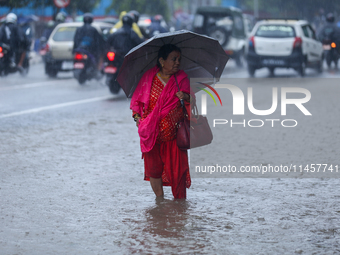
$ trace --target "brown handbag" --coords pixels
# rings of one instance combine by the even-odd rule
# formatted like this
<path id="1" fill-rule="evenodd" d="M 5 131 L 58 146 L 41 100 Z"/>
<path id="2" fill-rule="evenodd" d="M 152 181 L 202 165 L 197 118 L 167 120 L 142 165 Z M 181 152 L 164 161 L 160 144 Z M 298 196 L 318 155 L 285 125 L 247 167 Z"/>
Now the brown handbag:
<path id="1" fill-rule="evenodd" d="M 186 150 L 210 144 L 213 138 L 212 132 L 208 123 L 207 118 L 203 116 L 198 114 L 198 110 L 196 105 L 196 103 L 192 109 L 191 117 L 189 120 L 189 116 L 182 100 L 181 99 L 182 109 L 183 107 L 184 116 L 183 120 L 177 123 L 177 146 L 182 150 Z M 179 86 L 175 75 L 176 82 L 179 90 Z"/>

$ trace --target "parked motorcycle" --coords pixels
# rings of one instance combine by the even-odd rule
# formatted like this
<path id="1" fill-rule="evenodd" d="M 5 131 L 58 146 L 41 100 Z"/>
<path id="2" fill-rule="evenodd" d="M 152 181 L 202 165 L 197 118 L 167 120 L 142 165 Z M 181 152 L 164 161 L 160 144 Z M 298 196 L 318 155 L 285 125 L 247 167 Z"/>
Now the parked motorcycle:
<path id="1" fill-rule="evenodd" d="M 5 76 L 11 73 L 15 73 L 15 72 L 19 71 L 17 64 L 19 63 L 22 53 L 23 52 L 19 52 L 19 54 L 15 54 L 12 61 L 9 55 L 10 50 L 11 50 L 9 45 L 2 43 L 0 43 L 0 76 Z M 28 52 L 26 52 L 22 67 L 23 67 L 22 71 L 19 73 L 23 76 L 27 75 L 29 68 L 29 61 Z M 14 66 L 13 64 L 14 61 Z"/>
<path id="2" fill-rule="evenodd" d="M 325 57 L 326 63 L 329 69 L 331 66 L 332 62 L 334 62 L 336 68 L 337 68 L 340 55 L 339 53 L 340 49 L 339 45 L 338 45 L 334 42 L 330 40 L 323 40 L 324 57 Z"/>
<path id="3" fill-rule="evenodd" d="M 90 80 L 94 78 L 96 79 L 100 79 L 97 69 L 97 62 L 94 56 L 90 52 L 85 49 L 81 48 L 77 48 L 75 52 L 74 57 L 74 71 L 73 69 L 74 76 L 82 86 L 87 80 Z"/>
<path id="4" fill-rule="evenodd" d="M 107 52 L 106 57 L 104 61 L 104 72 L 106 76 L 106 83 L 109 88 L 110 92 L 113 94 L 118 94 L 121 88 L 119 84 L 116 80 L 119 71 L 124 59 L 124 56 L 122 56 L 114 50 L 111 49 L 111 50 Z"/>

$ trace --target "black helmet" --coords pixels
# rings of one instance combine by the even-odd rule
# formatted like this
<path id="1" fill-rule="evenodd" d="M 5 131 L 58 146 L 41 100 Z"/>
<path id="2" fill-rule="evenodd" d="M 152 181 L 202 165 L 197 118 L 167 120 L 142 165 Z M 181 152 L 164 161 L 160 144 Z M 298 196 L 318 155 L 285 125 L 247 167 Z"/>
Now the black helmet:
<path id="1" fill-rule="evenodd" d="M 122 19 L 122 23 L 125 25 L 127 25 L 131 27 L 132 27 L 132 25 L 134 21 L 133 17 L 129 14 L 125 14 L 127 15 L 124 15 Z"/>
<path id="2" fill-rule="evenodd" d="M 328 13 L 326 17 L 326 21 L 329 22 L 333 23 L 335 21 L 335 17 L 334 17 L 333 13 Z"/>
<path id="3" fill-rule="evenodd" d="M 162 15 L 158 14 L 153 17 L 153 21 L 161 23 L 159 22 L 161 22 L 163 18 Z"/>
<path id="4" fill-rule="evenodd" d="M 140 15 L 138 11 L 134 10 L 132 10 L 127 13 L 130 14 L 133 16 L 135 24 L 136 23 L 138 23 Z"/>
<path id="5" fill-rule="evenodd" d="M 93 21 L 93 14 L 91 13 L 85 13 L 83 16 L 83 22 L 86 24 L 91 24 Z"/>

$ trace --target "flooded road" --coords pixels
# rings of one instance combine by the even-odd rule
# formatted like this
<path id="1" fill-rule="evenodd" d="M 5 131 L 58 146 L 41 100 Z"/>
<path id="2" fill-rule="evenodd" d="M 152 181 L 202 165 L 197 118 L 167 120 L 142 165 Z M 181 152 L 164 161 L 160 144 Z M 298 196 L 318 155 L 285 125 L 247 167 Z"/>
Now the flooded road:
<path id="1" fill-rule="evenodd" d="M 143 168 L 135 126 L 126 111 L 122 109 L 111 119 L 112 112 L 106 106 L 114 104 L 129 105 L 126 101 L 102 101 L 105 110 L 95 115 L 92 113 L 77 117 L 63 118 L 59 122 L 49 121 L 51 113 L 21 117 L 21 122 L 31 125 L 14 125 L 15 121 L 10 121 L 16 128 L 9 130 L 4 124 L 0 129 L 1 139 L 0 224 L 0 238 L 1 254 L 295 254 L 335 254 L 340 252 L 339 240 L 340 212 L 338 188 L 339 179 L 210 179 L 192 178 L 192 186 L 188 191 L 188 199 L 174 201 L 169 187 L 165 187 L 165 200 L 156 201 L 148 182 L 143 181 Z M 61 111 L 52 117 L 64 116 L 65 112 Z"/>
<path id="2" fill-rule="evenodd" d="M 122 95 L 105 98 L 109 90 L 91 83 L 81 88 L 73 79 L 63 81 L 63 85 L 57 84 L 42 88 L 16 89 L 16 94 L 12 91 L 1 91 L 2 115 L 24 110 L 28 106 L 34 108 L 47 106 L 50 99 L 53 105 L 64 103 L 63 107 L 45 108 L 41 111 L 0 118 L 0 254 L 137 254 L 340 254 L 340 228 L 339 179 L 331 178 L 295 179 L 263 178 L 193 178 L 186 200 L 173 200 L 170 188 L 165 186 L 165 199 L 156 200 L 149 183 L 143 180 L 143 166 L 136 127 L 131 117 L 128 100 Z M 66 105 L 70 100 L 86 100 L 90 96 L 104 98 L 100 100 Z"/>

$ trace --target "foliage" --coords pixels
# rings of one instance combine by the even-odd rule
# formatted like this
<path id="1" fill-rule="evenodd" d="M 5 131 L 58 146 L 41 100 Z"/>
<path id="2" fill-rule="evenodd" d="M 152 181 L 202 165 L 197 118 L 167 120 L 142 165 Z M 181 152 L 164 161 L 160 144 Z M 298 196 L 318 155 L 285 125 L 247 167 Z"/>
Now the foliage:
<path id="1" fill-rule="evenodd" d="M 54 6 L 54 1 L 52 0 L 0 0 L 0 6 L 3 6 L 11 8 L 9 9 L 24 7 L 29 5 L 33 7 L 34 8 L 41 8 L 41 6 L 45 6 L 46 7 L 50 6 L 55 8 L 57 10 L 58 8 Z M 66 7 L 66 10 L 69 14 L 77 11 L 86 12 L 91 12 L 100 1 L 101 0 L 71 0 L 71 1 L 70 5 Z"/>
<path id="2" fill-rule="evenodd" d="M 89 12 L 91 12 L 96 6 L 100 1 L 101 0 L 85 0 L 87 1 L 81 0 L 71 0 L 71 2 L 69 6 L 65 9 L 69 12 L 76 11 L 80 11 L 84 13 Z"/>
<path id="3" fill-rule="evenodd" d="M 272 18 L 295 18 L 312 20 L 316 15 L 320 15 L 323 9 L 324 15 L 330 12 L 335 12 L 340 13 L 340 0 L 313 0 L 311 5 L 311 0 L 258 0 L 260 18 L 264 16 L 269 16 Z M 253 10 L 254 8 L 254 0 L 239 0 L 242 9 Z"/>
<path id="4" fill-rule="evenodd" d="M 112 2 L 111 4 L 106 11 L 109 13 L 110 9 L 114 9 L 118 14 L 122 11 L 126 11 L 135 10 L 142 14 L 147 14 L 151 15 L 160 14 L 165 18 L 167 19 L 169 16 L 168 5 L 166 0 L 123 0 L 125 1 L 119 0 L 111 0 Z"/>
<path id="5" fill-rule="evenodd" d="M 31 1 L 29 0 L 0 0 L 0 6 L 5 7 L 11 8 L 10 9 L 23 7 L 28 5 Z"/>

